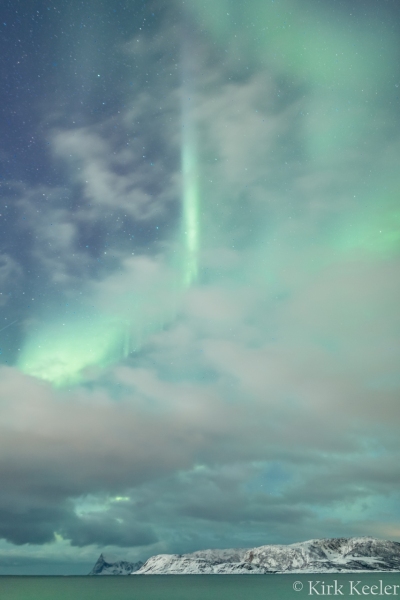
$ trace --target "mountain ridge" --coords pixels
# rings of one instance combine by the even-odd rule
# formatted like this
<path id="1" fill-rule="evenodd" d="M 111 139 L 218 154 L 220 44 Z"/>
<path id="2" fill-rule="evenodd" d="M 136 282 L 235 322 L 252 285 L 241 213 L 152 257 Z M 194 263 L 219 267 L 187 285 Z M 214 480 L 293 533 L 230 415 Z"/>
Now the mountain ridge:
<path id="1" fill-rule="evenodd" d="M 113 574 L 117 575 L 212 574 L 258 574 L 281 573 L 322 572 L 389 571 L 400 571 L 400 543 L 369 537 L 354 537 L 352 538 L 334 538 L 314 539 L 287 545 L 265 545 L 253 548 L 220 549 L 200 550 L 185 554 L 161 554 L 150 557 L 145 563 L 129 563 L 125 561 L 114 563 L 107 562 L 102 553 L 90 574 L 95 575 Z M 133 569 L 129 572 L 129 565 L 134 565 Z"/>

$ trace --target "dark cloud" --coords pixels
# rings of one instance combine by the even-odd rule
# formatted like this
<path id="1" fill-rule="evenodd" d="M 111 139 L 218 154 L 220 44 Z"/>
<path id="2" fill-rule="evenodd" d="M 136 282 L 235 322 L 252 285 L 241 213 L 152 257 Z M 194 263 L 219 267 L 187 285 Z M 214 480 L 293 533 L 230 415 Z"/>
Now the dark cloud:
<path id="1" fill-rule="evenodd" d="M 79 518 L 75 518 L 71 524 L 61 524 L 59 531 L 66 539 L 70 540 L 72 545 L 77 546 L 84 546 L 92 544 L 96 544 L 102 547 L 112 545 L 126 547 L 147 546 L 156 542 L 157 538 L 150 526 L 144 526 L 136 523 L 133 515 L 130 520 L 122 520 L 107 514 L 106 516 L 98 515 L 87 515 Z"/>
<path id="2" fill-rule="evenodd" d="M 54 532 L 58 525 L 65 517 L 65 510 L 56 506 L 47 505 L 39 508 L 34 507 L 32 508 L 18 509 L 18 507 L 14 507 L 7 509 L 0 508 L 0 536 L 13 543 L 18 545 L 27 544 L 41 544 L 54 541 Z"/>

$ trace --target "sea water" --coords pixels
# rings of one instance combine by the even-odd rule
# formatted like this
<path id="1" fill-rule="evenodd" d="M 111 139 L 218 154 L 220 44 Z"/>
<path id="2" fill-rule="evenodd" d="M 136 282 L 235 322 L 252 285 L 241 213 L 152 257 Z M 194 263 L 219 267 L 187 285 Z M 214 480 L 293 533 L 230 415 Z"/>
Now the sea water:
<path id="1" fill-rule="evenodd" d="M 268 600 L 304 600 L 314 598 L 365 598 L 400 597 L 400 573 L 375 573 L 327 574 L 253 575 L 194 575 L 71 577 L 28 577 L 0 576 L 0 600 Z"/>

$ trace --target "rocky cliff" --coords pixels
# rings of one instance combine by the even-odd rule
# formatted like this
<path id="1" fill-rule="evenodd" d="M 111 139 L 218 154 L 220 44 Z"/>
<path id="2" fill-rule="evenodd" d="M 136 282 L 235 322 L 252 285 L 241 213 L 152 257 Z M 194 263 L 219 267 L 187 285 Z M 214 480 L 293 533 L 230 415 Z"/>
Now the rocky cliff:
<path id="1" fill-rule="evenodd" d="M 139 561 L 140 562 L 133 563 L 125 561 L 121 561 L 113 562 L 105 558 L 102 553 L 89 574 L 90 575 L 129 575 L 141 568 L 143 566 L 143 562 Z"/>

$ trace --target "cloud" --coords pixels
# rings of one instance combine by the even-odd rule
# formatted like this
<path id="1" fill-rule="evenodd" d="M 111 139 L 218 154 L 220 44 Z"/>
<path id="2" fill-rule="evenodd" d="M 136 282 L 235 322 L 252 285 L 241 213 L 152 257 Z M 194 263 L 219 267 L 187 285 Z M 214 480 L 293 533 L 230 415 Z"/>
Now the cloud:
<path id="1" fill-rule="evenodd" d="M 253 324 L 260 323 L 269 293 L 251 286 L 232 294 L 231 283 L 193 288 L 188 295 L 183 310 L 167 329 L 150 337 L 144 351 L 126 360 L 126 364 L 92 376 L 92 389 L 81 387 L 57 391 L 9 368 L 2 371 L 2 478 L 6 485 L 7 524 L 1 534 L 18 543 L 49 540 L 53 528 L 76 543 L 117 544 L 112 525 L 121 537 L 121 545 L 134 545 L 135 538 L 149 544 L 166 532 L 165 526 L 185 515 L 185 524 L 180 530 L 195 532 L 198 522 L 229 524 L 233 535 L 234 523 L 260 523 L 274 531 L 277 540 L 288 520 L 292 521 L 291 535 L 300 537 L 310 519 L 321 519 L 320 507 L 343 506 L 367 496 L 377 498 L 388 492 L 396 475 L 393 460 L 374 458 L 374 452 L 388 451 L 389 431 L 398 411 L 393 391 L 365 390 L 366 374 L 357 361 L 349 364 L 349 356 L 357 356 L 365 344 L 365 337 L 354 335 L 364 324 L 351 321 L 343 330 L 334 328 L 343 344 L 345 335 L 356 344 L 353 354 L 343 353 L 325 340 L 316 339 L 312 324 L 321 332 L 328 309 L 340 310 L 335 294 L 351 293 L 348 266 L 336 277 L 326 276 L 328 305 L 314 290 L 309 297 L 317 299 L 314 306 L 297 293 L 284 298 L 274 312 L 274 341 L 268 328 L 260 330 Z M 123 526 L 109 506 L 101 513 L 72 518 L 67 499 L 107 493 L 134 498 L 131 510 L 124 514 Z M 272 497 L 259 490 L 243 491 L 273 461 L 283 465 L 288 477 L 276 487 L 267 476 L 262 486 L 272 486 Z M 35 531 L 11 530 L 20 509 L 30 515 L 36 501 Z M 377 429 L 377 398 L 389 411 L 390 418 Z M 370 290 L 372 273 L 368 270 L 363 278 L 356 280 L 355 293 L 363 295 L 362 280 Z M 137 525 L 156 522 L 155 533 Z M 54 520 L 44 519 L 47 507 L 54 510 Z M 394 436 L 390 451 L 398 453 L 398 444 Z M 192 471 L 196 465 L 205 465 L 205 471 Z M 324 279 L 316 281 L 317 289 L 324 288 Z M 245 465 L 235 476 L 235 464 Z M 371 360 L 378 350 L 370 346 Z M 361 271 L 358 264 L 350 277 Z M 344 298 L 344 307 L 354 301 Z M 55 509 L 64 503 L 64 513 Z M 368 293 L 372 306 L 376 300 Z M 110 299 L 116 290 L 110 287 Z"/>
<path id="2" fill-rule="evenodd" d="M 148 546 L 158 541 L 150 526 L 144 526 L 137 523 L 131 522 L 133 516 L 129 514 L 126 520 L 108 514 L 104 516 L 94 515 L 86 515 L 78 519 L 76 518 L 68 525 L 63 524 L 59 530 L 65 537 L 70 540 L 72 545 L 82 547 L 92 544 L 96 544 L 101 547 L 114 545 L 120 547 L 127 547 Z"/>
<path id="3" fill-rule="evenodd" d="M 79 218 L 89 220 L 100 216 L 101 212 L 106 210 L 125 214 L 134 219 L 147 219 L 162 218 L 165 211 L 149 181 L 160 175 L 160 164 L 153 169 L 154 164 L 145 158 L 143 147 L 139 149 L 139 143 L 122 147 L 120 140 L 115 140 L 97 132 L 97 127 L 92 127 L 54 132 L 53 143 L 55 153 L 69 164 L 73 181 L 82 187 L 82 198 L 87 203 Z M 111 123 L 108 128 L 112 130 Z"/>

